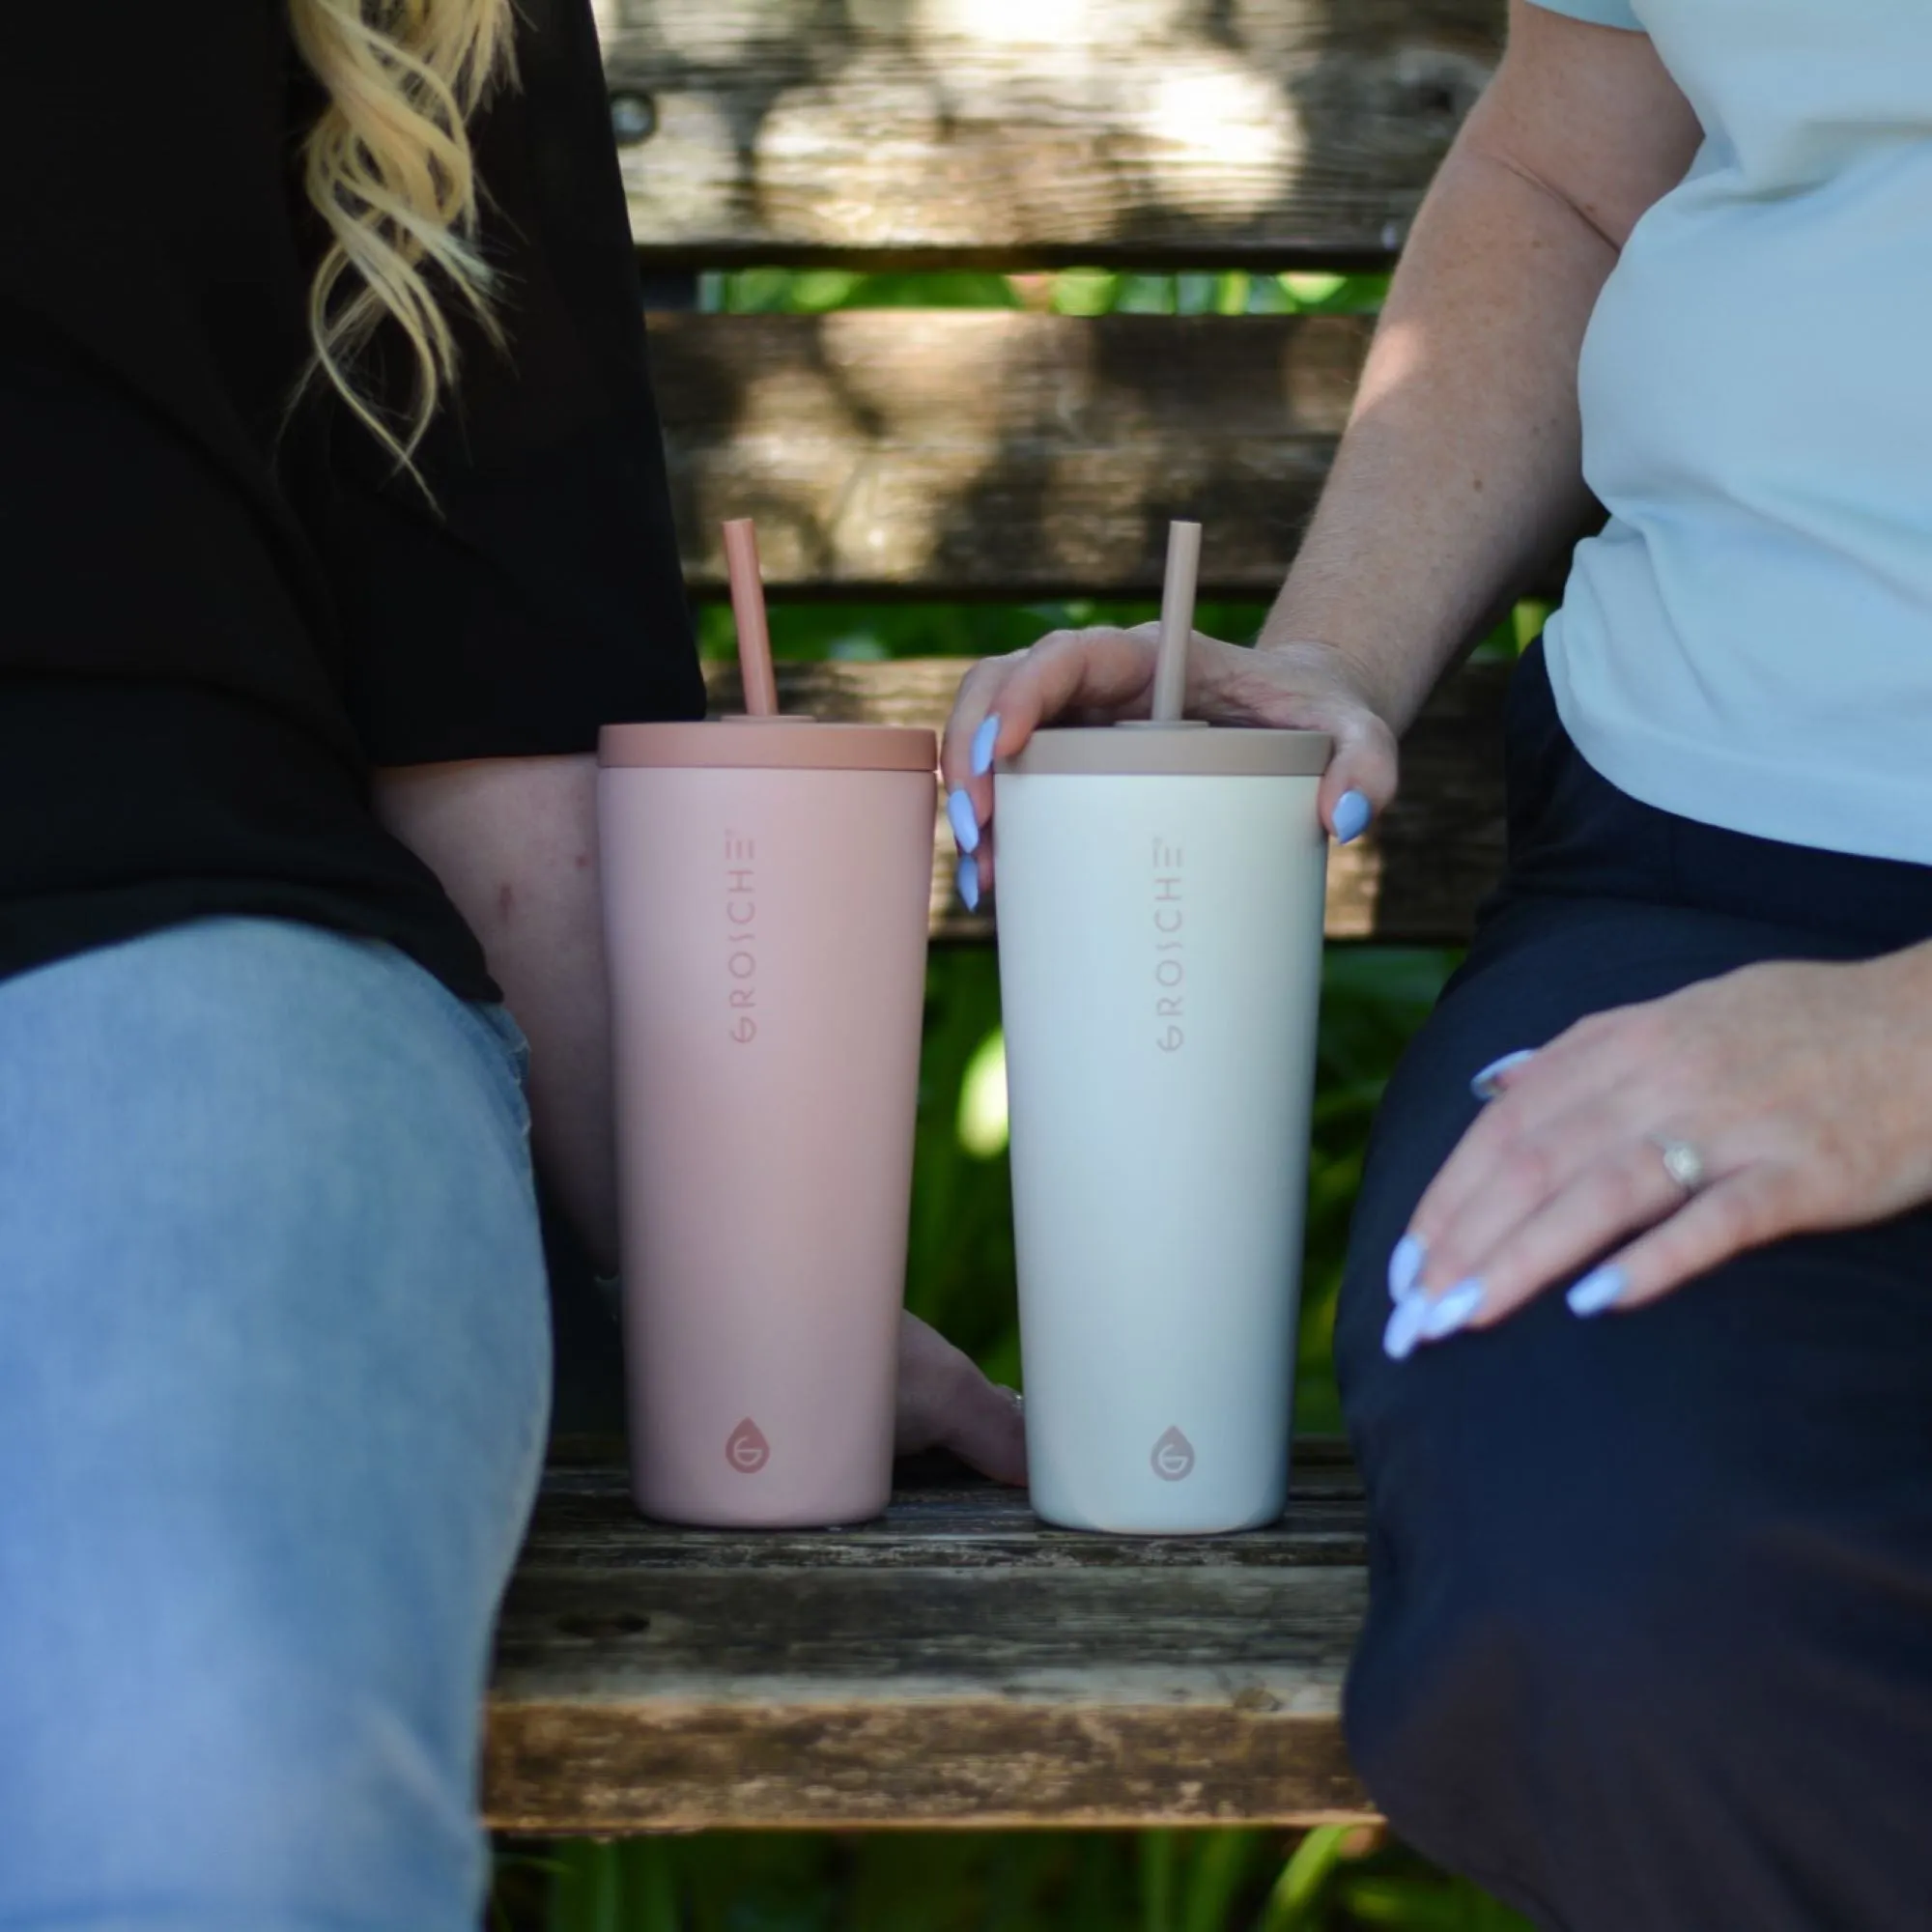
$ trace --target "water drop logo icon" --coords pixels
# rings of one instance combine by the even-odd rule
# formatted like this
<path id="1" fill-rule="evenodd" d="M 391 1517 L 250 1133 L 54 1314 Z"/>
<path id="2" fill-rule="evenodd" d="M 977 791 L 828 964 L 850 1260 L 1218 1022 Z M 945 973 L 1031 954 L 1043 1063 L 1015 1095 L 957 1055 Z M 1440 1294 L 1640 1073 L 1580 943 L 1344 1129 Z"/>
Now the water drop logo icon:
<path id="1" fill-rule="evenodd" d="M 728 1439 L 725 1450 L 727 1461 L 732 1468 L 740 1473 L 754 1474 L 763 1468 L 770 1460 L 771 1448 L 768 1440 L 750 1416 L 741 1421 Z"/>
<path id="2" fill-rule="evenodd" d="M 1166 1482 L 1180 1482 L 1190 1475 L 1195 1465 L 1196 1454 L 1192 1444 L 1178 1427 L 1171 1427 L 1157 1440 L 1151 1455 L 1151 1466 L 1157 1477 Z"/>

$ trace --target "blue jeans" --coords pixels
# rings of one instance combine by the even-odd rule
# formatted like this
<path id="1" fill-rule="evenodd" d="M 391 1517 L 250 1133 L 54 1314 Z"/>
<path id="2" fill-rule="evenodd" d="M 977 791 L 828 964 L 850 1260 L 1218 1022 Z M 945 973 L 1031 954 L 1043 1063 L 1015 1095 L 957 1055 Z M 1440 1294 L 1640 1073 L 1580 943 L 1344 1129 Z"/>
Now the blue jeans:
<path id="1" fill-rule="evenodd" d="M 223 918 L 185 925 L 0 981 L 0 1928 L 14 1932 L 474 1932 L 487 1867 L 473 1807 L 480 1709 L 495 1605 L 514 1557 L 541 1464 L 549 1386 L 548 1319 L 518 1033 L 501 1010 L 470 1008 L 392 949 L 291 923 Z"/>

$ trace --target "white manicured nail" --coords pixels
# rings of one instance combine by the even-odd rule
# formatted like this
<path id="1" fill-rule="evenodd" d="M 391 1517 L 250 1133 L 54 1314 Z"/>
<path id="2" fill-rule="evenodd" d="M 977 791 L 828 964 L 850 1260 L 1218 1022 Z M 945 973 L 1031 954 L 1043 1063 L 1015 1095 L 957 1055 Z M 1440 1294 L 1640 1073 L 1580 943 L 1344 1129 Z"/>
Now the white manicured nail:
<path id="1" fill-rule="evenodd" d="M 1372 808 L 1366 794 L 1352 788 L 1344 792 L 1337 802 L 1332 820 L 1335 838 L 1339 843 L 1348 844 L 1359 837 L 1370 826 Z"/>
<path id="2" fill-rule="evenodd" d="M 1383 1347 L 1390 1358 L 1399 1361 L 1406 1359 L 1421 1339 L 1431 1312 L 1431 1303 L 1421 1294 L 1410 1294 L 1396 1305 L 1385 1327 Z"/>
<path id="3" fill-rule="evenodd" d="M 948 795 L 947 815 L 960 853 L 969 855 L 977 851 L 981 837 L 972 800 L 964 790 L 955 788 Z"/>
<path id="4" fill-rule="evenodd" d="M 1387 1285 L 1391 1299 L 1401 1301 L 1412 1292 L 1426 1260 L 1426 1245 L 1417 1236 L 1406 1233 L 1394 1246 L 1388 1263 Z"/>
<path id="5" fill-rule="evenodd" d="M 1614 1264 L 1605 1264 L 1583 1276 L 1568 1292 L 1566 1298 L 1574 1315 L 1586 1318 L 1600 1313 L 1613 1304 L 1622 1296 L 1629 1285 L 1625 1270 Z"/>
<path id="6" fill-rule="evenodd" d="M 1423 1330 L 1423 1339 L 1433 1342 L 1447 1338 L 1465 1326 L 1482 1306 L 1485 1294 L 1483 1283 L 1472 1278 L 1446 1292 L 1429 1306 L 1428 1318 Z"/>
<path id="7" fill-rule="evenodd" d="M 1535 1049 L 1524 1049 L 1516 1051 L 1496 1059 L 1478 1071 L 1470 1080 L 1470 1091 L 1479 1101 L 1488 1102 L 1494 1099 L 1500 1094 L 1499 1076 L 1533 1058 Z"/>

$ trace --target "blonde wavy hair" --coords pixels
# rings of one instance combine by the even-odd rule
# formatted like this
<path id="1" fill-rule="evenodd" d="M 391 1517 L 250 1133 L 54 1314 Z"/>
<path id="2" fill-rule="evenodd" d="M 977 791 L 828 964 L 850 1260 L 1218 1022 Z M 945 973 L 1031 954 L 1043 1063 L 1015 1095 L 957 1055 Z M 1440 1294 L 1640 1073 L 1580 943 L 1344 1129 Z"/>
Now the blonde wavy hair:
<path id="1" fill-rule="evenodd" d="M 445 308 L 452 295 L 500 346 L 493 273 L 476 246 L 480 191 L 468 123 L 494 87 L 512 76 L 514 0 L 287 0 L 297 51 L 327 93 L 327 104 L 305 140 L 303 176 L 306 194 L 331 235 L 309 290 L 308 320 L 314 355 L 297 396 L 321 378 L 412 476 L 415 452 L 458 373 L 459 350 Z M 377 397 L 358 371 L 363 353 L 384 322 L 394 324 L 413 361 L 413 381 L 407 403 Z"/>

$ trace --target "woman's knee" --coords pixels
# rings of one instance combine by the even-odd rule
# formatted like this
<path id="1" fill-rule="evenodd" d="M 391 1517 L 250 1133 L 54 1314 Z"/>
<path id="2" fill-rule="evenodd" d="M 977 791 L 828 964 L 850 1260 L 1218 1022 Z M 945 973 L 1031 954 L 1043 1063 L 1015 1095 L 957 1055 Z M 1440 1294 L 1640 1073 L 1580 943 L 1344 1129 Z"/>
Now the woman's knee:
<path id="1" fill-rule="evenodd" d="M 1372 1606 L 1348 1687 L 1350 1741 L 1368 1787 L 1419 1842 L 1445 1852 L 1476 1845 L 1493 1867 L 1527 1870 L 1536 1848 L 1508 1842 L 1513 1821 L 1573 1817 L 1603 1782 L 1653 1776 L 1643 1767 L 1718 1763 L 1762 1703 L 1763 1622 L 1797 1585 L 1789 1549 L 1776 1533 L 1783 1503 L 1756 1475 L 1752 1429 L 1721 1427 L 1682 1371 L 1686 1347 L 1707 1357 L 1702 1341 L 1664 1332 L 1680 1325 L 1717 1329 L 1721 1319 L 1634 1317 L 1615 1329 L 1577 1321 L 1553 1295 L 1497 1329 L 1369 1373 L 1361 1442 L 1374 1520 Z"/>
<path id="2" fill-rule="evenodd" d="M 155 1901 L 175 1901 L 198 1932 L 242 1925 L 270 1932 L 346 1924 L 417 1932 L 472 1925 L 480 1867 L 472 1809 L 479 1717 L 495 1605 L 525 1499 L 505 1479 L 508 1459 L 480 1442 L 469 1470 L 444 1418 L 373 1415 L 359 1433 L 325 1426 L 342 1406 L 309 1406 L 281 1440 L 235 1425 L 254 1410 L 232 1393 L 211 1389 L 203 1415 L 116 1420 L 108 1459 L 11 1423 L 0 1430 L 9 1531 L 0 1566 L 0 1923 L 146 1924 Z"/>
<path id="3" fill-rule="evenodd" d="M 433 1932 L 474 1924 L 482 1861 L 472 1812 L 479 1681 L 490 1607 L 483 1578 L 466 1617 L 408 1588 L 337 1583 L 286 1554 L 304 1527 L 290 1520 L 281 1551 L 256 1521 L 224 1532 L 208 1503 L 185 1521 L 156 1521 L 148 1532 L 90 1520 L 83 1506 L 64 1527 L 73 1543 L 100 1536 L 93 1564 L 45 1548 L 32 1571 L 14 1561 L 0 1630 L 0 1923 L 222 1928 L 297 1932 L 337 1924 Z"/>
<path id="4" fill-rule="evenodd" d="M 0 1100 L 0 1140 L 32 1119 L 31 1157 L 0 1176 L 0 1922 L 141 1923 L 134 1901 L 185 1898 L 195 1927 L 469 1926 L 480 1866 L 471 1810 L 478 1714 L 494 1605 L 515 1549 L 541 1451 L 548 1369 L 542 1258 L 518 1120 L 465 1014 L 390 955 L 302 932 L 228 935 L 180 934 L 156 968 L 181 981 L 171 1000 L 141 959 L 81 961 L 6 1003 L 7 1063 L 23 1077 Z"/>
<path id="5" fill-rule="evenodd" d="M 0 1416 L 0 1456 L 78 1458 L 90 1444 L 103 1481 L 167 1443 L 165 1464 L 282 1470 L 327 1492 L 408 1456 L 426 1493 L 442 1482 L 528 1484 L 540 1445 L 548 1382 L 548 1322 L 541 1238 L 512 1077 L 471 1015 L 397 953 L 324 933 L 263 922 L 213 922 L 80 958 L 0 989 L 0 1242 L 9 1293 L 0 1310 L 0 1345 L 35 1373 Z M 96 1412 L 86 1430 L 68 1426 L 82 1407 Z"/>

